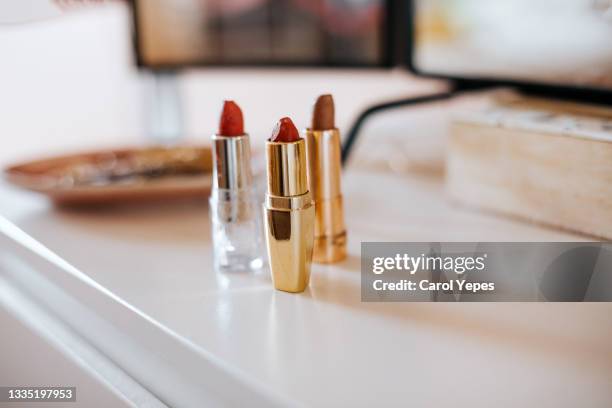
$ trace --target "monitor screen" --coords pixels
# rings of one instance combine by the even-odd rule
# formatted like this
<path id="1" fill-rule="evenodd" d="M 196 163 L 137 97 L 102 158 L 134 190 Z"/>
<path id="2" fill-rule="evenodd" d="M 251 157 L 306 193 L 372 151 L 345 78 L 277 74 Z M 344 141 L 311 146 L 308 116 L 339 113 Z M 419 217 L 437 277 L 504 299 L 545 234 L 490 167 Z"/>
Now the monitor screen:
<path id="1" fill-rule="evenodd" d="M 137 57 L 140 64 L 149 67 L 176 67 L 198 65 L 294 65 L 353 66 L 382 66 L 387 64 L 385 23 L 386 17 L 386 0 L 133 0 L 135 21 Z"/>
<path id="2" fill-rule="evenodd" d="M 560 86 L 583 87 L 612 90 L 612 0 L 413 0 L 413 23 L 412 66 L 417 72 L 458 78 L 528 82 Z"/>

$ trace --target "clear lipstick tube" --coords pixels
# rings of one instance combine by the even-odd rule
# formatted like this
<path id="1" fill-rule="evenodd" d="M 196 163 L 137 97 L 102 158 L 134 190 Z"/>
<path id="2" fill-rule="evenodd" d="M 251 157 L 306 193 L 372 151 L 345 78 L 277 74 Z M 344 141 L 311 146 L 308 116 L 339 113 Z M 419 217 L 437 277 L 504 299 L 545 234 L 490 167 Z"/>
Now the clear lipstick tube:
<path id="1" fill-rule="evenodd" d="M 263 233 L 259 205 L 254 188 L 251 167 L 249 138 L 247 134 L 240 136 L 227 136 L 213 135 L 212 139 L 213 149 L 213 172 L 211 196 L 209 200 L 214 254 L 214 266 L 217 271 L 226 272 L 236 272 L 255 271 L 262 268 L 264 261 L 262 254 L 263 242 Z"/>

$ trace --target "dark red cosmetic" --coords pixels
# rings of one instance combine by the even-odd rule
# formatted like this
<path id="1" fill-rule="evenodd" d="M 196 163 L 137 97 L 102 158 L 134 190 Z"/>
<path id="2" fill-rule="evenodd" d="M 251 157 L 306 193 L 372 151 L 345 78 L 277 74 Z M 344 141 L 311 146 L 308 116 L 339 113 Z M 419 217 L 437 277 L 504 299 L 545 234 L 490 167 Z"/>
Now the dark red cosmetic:
<path id="1" fill-rule="evenodd" d="M 244 124 L 242 111 L 238 105 L 233 101 L 224 101 L 223 109 L 221 115 L 218 135 L 224 136 L 240 136 L 244 135 Z"/>
<path id="2" fill-rule="evenodd" d="M 271 142 L 282 142 L 287 143 L 294 142 L 300 139 L 299 133 L 297 129 L 292 121 L 289 117 L 284 117 L 278 121 L 273 131 L 272 135 L 270 139 Z"/>

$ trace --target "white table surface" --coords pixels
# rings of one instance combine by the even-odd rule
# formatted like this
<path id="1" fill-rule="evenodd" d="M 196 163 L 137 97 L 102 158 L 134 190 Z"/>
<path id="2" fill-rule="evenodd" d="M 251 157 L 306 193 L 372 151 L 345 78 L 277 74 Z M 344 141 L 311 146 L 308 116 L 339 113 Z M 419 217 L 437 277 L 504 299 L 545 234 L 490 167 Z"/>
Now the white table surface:
<path id="1" fill-rule="evenodd" d="M 438 406 L 452 403 L 458 406 L 584 406 L 603 407 L 612 405 L 612 317 L 610 304 L 491 304 L 361 303 L 359 262 L 361 241 L 441 241 L 464 240 L 487 241 L 549 241 L 583 239 L 569 234 L 458 208 L 445 199 L 440 176 L 404 175 L 352 167 L 344 176 L 347 223 L 349 234 L 349 258 L 336 266 L 314 266 L 310 288 L 305 293 L 296 295 L 274 291 L 268 275 L 223 275 L 212 272 L 209 224 L 206 204 L 200 202 L 142 207 L 70 211 L 53 209 L 44 198 L 1 185 L 0 213 L 85 274 L 167 328 L 256 381 L 267 385 L 296 403 L 318 406 Z"/>

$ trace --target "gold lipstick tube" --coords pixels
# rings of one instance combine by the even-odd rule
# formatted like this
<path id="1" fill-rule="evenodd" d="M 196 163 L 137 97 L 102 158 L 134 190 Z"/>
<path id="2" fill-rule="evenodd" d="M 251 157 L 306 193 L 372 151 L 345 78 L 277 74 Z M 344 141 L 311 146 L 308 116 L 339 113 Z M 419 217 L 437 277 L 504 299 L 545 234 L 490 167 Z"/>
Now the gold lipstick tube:
<path id="1" fill-rule="evenodd" d="M 264 215 L 269 262 L 273 282 L 276 289 L 283 291 L 296 293 L 304 291 L 309 283 L 314 234 L 314 208 L 307 181 L 306 150 L 304 139 L 293 142 L 266 142 L 268 192 L 264 204 Z"/>
<path id="2" fill-rule="evenodd" d="M 315 203 L 315 232 L 313 260 L 318 263 L 332 263 L 340 261 L 346 258 L 346 245 L 347 237 L 344 220 L 343 203 L 340 178 L 341 172 L 341 153 L 339 129 L 319 130 L 306 129 L 306 138 L 308 157 L 308 177 L 310 189 Z"/>

